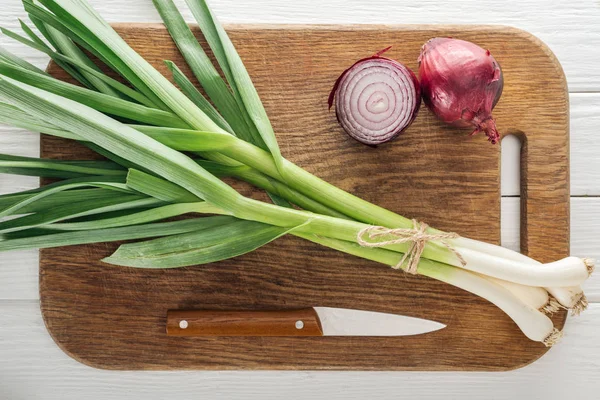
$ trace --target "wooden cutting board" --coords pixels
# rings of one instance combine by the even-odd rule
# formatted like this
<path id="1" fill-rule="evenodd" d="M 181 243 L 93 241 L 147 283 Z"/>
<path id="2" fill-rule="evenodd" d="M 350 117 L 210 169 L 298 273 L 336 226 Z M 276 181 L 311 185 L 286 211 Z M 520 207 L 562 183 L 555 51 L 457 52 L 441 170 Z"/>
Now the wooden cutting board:
<path id="1" fill-rule="evenodd" d="M 251 254 L 215 264 L 180 269 L 148 271 L 107 265 L 98 261 L 115 250 L 118 244 L 98 244 L 41 251 L 40 288 L 42 314 L 50 334 L 64 351 L 84 364 L 107 369 L 324 369 L 359 370 L 508 370 L 526 365 L 545 353 L 545 346 L 527 340 L 514 323 L 492 304 L 454 287 L 419 276 L 413 276 L 287 236 Z M 283 155 L 307 170 L 348 191 L 397 212 L 476 239 L 500 243 L 500 146 L 490 145 L 483 136 L 468 138 L 466 133 L 440 124 L 424 106 L 412 127 L 394 142 L 373 149 L 356 143 L 342 132 L 333 113 L 327 110 L 327 96 L 337 76 L 352 63 L 392 44 L 388 55 L 416 70 L 420 45 L 433 36 L 449 36 L 469 40 L 491 50 L 505 73 L 505 92 L 494 113 L 501 134 L 516 134 L 523 139 L 521 240 L 523 251 L 544 262 L 567 256 L 569 247 L 569 119 L 567 85 L 560 65 L 549 49 L 529 33 L 505 26 L 234 26 L 228 29 L 254 81 L 275 127 Z M 441 321 L 449 326 L 431 334 L 408 337 L 328 337 L 316 338 L 238 337 L 194 338 L 167 337 L 164 331 L 168 309 L 293 309 L 315 306 L 345 307 L 401 314 Z M 166 75 L 162 60 L 169 59 L 184 67 L 182 59 L 163 26 L 126 24 L 116 28 L 133 47 Z M 81 159 L 92 155 L 74 143 L 43 136 L 41 149 L 42 157 Z M 554 317 L 558 327 L 562 326 L 567 314 L 563 312 Z M 245 185 L 235 184 L 244 194 L 257 195 Z M 56 66 L 49 67 L 52 75 L 67 78 Z"/>

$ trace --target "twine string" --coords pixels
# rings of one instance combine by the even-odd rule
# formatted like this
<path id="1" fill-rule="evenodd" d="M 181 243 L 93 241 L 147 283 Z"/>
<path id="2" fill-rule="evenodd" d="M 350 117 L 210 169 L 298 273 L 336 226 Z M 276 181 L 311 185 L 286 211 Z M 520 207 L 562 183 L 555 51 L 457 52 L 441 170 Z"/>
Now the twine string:
<path id="1" fill-rule="evenodd" d="M 459 252 L 446 241 L 448 239 L 454 239 L 461 236 L 453 232 L 429 233 L 425 232 L 429 226 L 425 223 L 413 219 L 413 228 L 396 228 L 392 229 L 379 226 L 370 226 L 363 229 L 357 234 L 357 242 L 364 247 L 383 247 L 395 244 L 410 243 L 409 247 L 399 263 L 392 267 L 396 269 L 401 269 L 406 262 L 405 272 L 412 274 L 417 274 L 419 262 L 426 245 L 430 241 L 438 241 L 454 253 L 462 265 L 466 265 L 466 262 Z M 371 241 L 383 237 L 393 237 L 392 239 L 376 241 Z"/>

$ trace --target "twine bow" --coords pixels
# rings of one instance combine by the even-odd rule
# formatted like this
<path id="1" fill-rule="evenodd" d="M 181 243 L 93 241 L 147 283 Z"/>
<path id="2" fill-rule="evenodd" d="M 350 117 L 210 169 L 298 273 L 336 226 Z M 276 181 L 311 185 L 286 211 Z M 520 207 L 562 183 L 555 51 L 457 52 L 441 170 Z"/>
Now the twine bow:
<path id="1" fill-rule="evenodd" d="M 409 229 L 401 228 L 391 229 L 380 226 L 370 226 L 363 229 L 357 234 L 357 240 L 360 245 L 366 247 L 382 247 L 390 245 L 411 242 L 410 246 L 398 264 L 392 267 L 400 270 L 406 261 L 407 264 L 405 272 L 412 274 L 417 274 L 418 264 L 427 242 L 437 240 L 455 254 L 463 266 L 467 264 L 464 259 L 445 239 L 454 239 L 460 236 L 454 232 L 442 233 L 427 233 L 428 224 L 412 219 L 413 228 Z M 365 240 L 366 236 L 369 240 L 380 238 L 387 236 L 396 237 L 389 240 L 377 241 L 373 242 Z"/>

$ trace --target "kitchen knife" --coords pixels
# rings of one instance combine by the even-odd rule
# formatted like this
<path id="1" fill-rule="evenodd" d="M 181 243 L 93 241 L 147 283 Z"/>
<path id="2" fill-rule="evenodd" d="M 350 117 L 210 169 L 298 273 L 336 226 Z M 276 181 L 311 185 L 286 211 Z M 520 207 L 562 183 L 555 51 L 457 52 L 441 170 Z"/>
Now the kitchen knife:
<path id="1" fill-rule="evenodd" d="M 437 322 L 418 318 L 386 313 L 349 309 L 322 307 L 316 307 L 295 310 L 251 311 L 186 310 L 172 310 L 167 312 L 167 335 L 174 336 L 401 336 L 422 334 L 443 329 L 445 325 Z"/>

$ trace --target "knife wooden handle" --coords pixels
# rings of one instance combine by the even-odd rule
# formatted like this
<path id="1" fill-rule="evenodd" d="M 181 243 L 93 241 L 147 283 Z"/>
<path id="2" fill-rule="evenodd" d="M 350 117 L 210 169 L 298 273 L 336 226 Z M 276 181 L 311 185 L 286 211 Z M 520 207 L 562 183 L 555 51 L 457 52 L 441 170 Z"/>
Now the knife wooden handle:
<path id="1" fill-rule="evenodd" d="M 167 312 L 167 335 L 174 336 L 323 336 L 321 324 L 317 312 L 312 308 L 296 310 L 260 311 L 228 311 L 206 310 L 172 310 Z"/>

